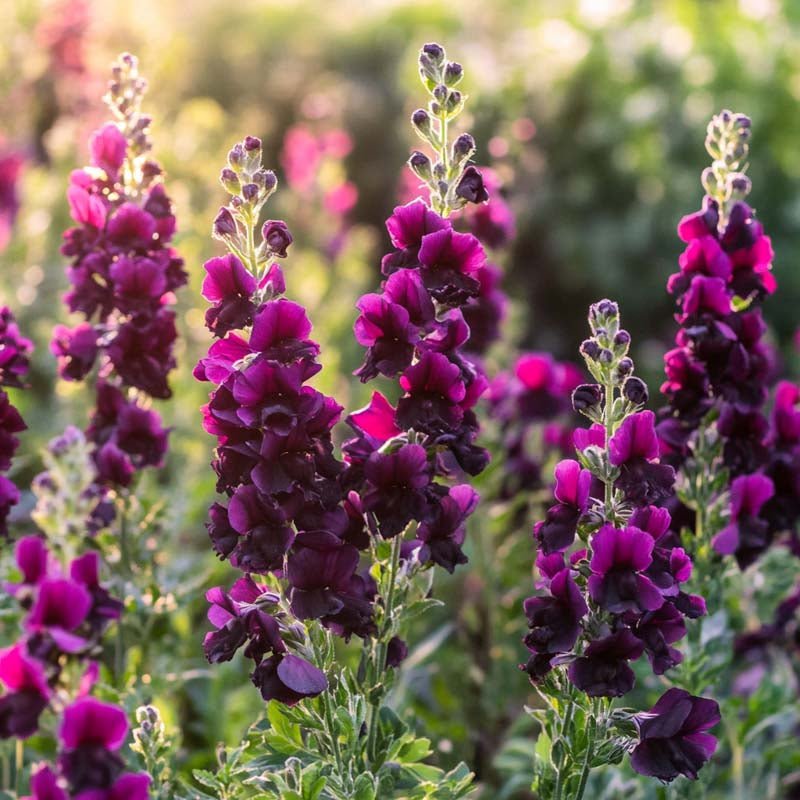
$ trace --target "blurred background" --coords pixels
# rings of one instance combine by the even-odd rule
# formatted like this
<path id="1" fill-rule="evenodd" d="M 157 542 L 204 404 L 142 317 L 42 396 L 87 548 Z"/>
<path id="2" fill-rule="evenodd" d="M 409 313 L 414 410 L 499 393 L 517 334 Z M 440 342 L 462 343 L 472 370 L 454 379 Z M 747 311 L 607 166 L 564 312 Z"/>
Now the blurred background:
<path id="1" fill-rule="evenodd" d="M 211 222 L 224 196 L 217 179 L 229 147 L 249 133 L 264 139 L 266 165 L 275 168 L 282 185 L 270 205 L 269 216 L 287 219 L 296 241 L 285 265 L 290 296 L 308 305 L 326 367 L 316 384 L 352 410 L 367 399 L 351 375 L 362 356 L 351 335 L 355 299 L 378 284 L 380 257 L 389 243 L 382 222 L 404 195 L 403 164 L 415 142 L 407 119 L 423 98 L 414 63 L 420 44 L 434 39 L 465 66 L 468 103 L 463 125 L 478 141 L 477 162 L 495 169 L 516 219 L 517 236 L 503 257 L 504 288 L 514 301 L 503 344 L 489 359 L 494 368 L 506 367 L 520 349 L 549 351 L 558 359 L 576 359 L 588 303 L 606 295 L 620 302 L 639 371 L 658 387 L 663 351 L 674 333 L 671 302 L 663 288 L 682 248 L 674 230 L 679 218 L 700 206 L 706 122 L 722 106 L 751 115 L 751 198 L 776 250 L 775 273 L 780 289 L 765 305 L 772 336 L 786 372 L 793 373 L 800 284 L 796 244 L 800 239 L 800 4 L 794 0 L 508 0 L 447 2 L 396 0 L 191 0 L 3 0 L 0 33 L 0 299 L 17 312 L 23 332 L 37 341 L 31 391 L 17 396 L 30 427 L 16 476 L 23 482 L 40 469 L 35 450 L 70 422 L 84 424 L 89 402 L 86 386 L 58 383 L 48 345 L 53 324 L 68 318 L 60 299 L 66 284 L 59 240 L 69 221 L 65 192 L 69 172 L 87 162 L 87 135 L 107 117 L 101 100 L 111 60 L 121 51 L 135 52 L 150 86 L 144 109 L 153 116 L 154 155 L 164 166 L 178 221 L 177 246 L 192 277 L 178 299 L 181 340 L 172 398 L 161 411 L 174 427 L 169 464 L 144 490 L 169 499 L 167 518 L 156 545 L 177 587 L 192 582 L 195 600 L 170 609 L 164 624 L 193 676 L 172 699 L 171 719 L 181 724 L 188 762 L 203 763 L 215 738 L 234 739 L 252 716 L 252 689 L 234 665 L 209 676 L 199 655 L 196 631 L 203 629 L 202 587 L 230 574 L 212 560 L 202 522 L 214 492 L 209 439 L 201 430 L 199 410 L 207 390 L 192 379 L 191 369 L 209 343 L 199 291 L 204 260 L 220 251 L 210 237 Z M 426 703 L 417 713 L 432 729 L 442 760 L 475 757 L 475 718 L 463 716 L 449 676 L 437 681 L 435 666 L 425 672 Z M 422 664 L 451 633 L 444 623 L 428 631 Z M 469 672 L 479 660 L 462 641 L 456 665 Z M 515 608 L 529 585 L 497 601 Z M 517 689 L 520 698 L 527 692 L 525 676 L 513 674 Z"/>

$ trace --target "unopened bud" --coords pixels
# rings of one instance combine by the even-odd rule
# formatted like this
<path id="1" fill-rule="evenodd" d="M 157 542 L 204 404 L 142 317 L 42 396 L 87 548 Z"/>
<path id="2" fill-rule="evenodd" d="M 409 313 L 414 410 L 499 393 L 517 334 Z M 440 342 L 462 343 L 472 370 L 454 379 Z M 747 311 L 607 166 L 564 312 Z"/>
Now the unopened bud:
<path id="1" fill-rule="evenodd" d="M 598 407 L 602 401 L 604 393 L 603 387 L 598 384 L 581 384 L 572 392 L 572 401 L 573 409 L 578 412 L 583 412 L 589 409 Z"/>
<path id="2" fill-rule="evenodd" d="M 225 189 L 230 194 L 239 194 L 241 187 L 239 179 L 236 173 L 233 169 L 226 167 L 221 172 L 220 177 L 220 181 Z"/>
<path id="3" fill-rule="evenodd" d="M 478 204 L 488 201 L 489 196 L 484 184 L 482 175 L 476 167 L 470 165 L 465 169 L 459 182 L 456 188 L 456 195 L 469 202 Z"/>
<path id="4" fill-rule="evenodd" d="M 432 167 L 430 159 L 424 154 L 419 151 L 414 151 L 408 161 L 409 168 L 422 180 L 428 182 L 432 177 Z"/>
<path id="5" fill-rule="evenodd" d="M 462 133 L 455 141 L 453 145 L 453 158 L 458 161 L 463 161 L 471 157 L 475 151 L 475 140 L 469 133 Z"/>
<path id="6" fill-rule="evenodd" d="M 444 71 L 444 83 L 451 88 L 457 85 L 463 77 L 463 69 L 462 65 L 456 62 L 448 62 Z"/>
<path id="7" fill-rule="evenodd" d="M 415 129 L 423 138 L 427 139 L 430 135 L 432 131 L 431 120 L 430 115 L 423 109 L 418 109 L 413 112 L 411 119 L 412 124 Z"/>
<path id="8" fill-rule="evenodd" d="M 445 55 L 444 49 L 438 43 L 427 43 L 421 48 L 421 52 L 429 58 L 432 62 L 438 66 L 440 66 L 444 63 Z"/>
<path id="9" fill-rule="evenodd" d="M 256 203 L 259 197 L 260 190 L 258 185 L 254 183 L 246 183 L 242 188 L 241 193 L 243 198 L 252 205 Z"/>
<path id="10" fill-rule="evenodd" d="M 229 166 L 238 173 L 243 167 L 245 159 L 244 149 L 241 144 L 236 144 L 230 150 L 227 158 Z"/>
<path id="11" fill-rule="evenodd" d="M 234 218 L 230 211 L 226 207 L 222 207 L 215 218 L 213 224 L 213 237 L 222 239 L 228 236 L 232 236 L 237 234 L 237 226 Z"/>
<path id="12" fill-rule="evenodd" d="M 623 396 L 635 405 L 643 405 L 647 403 L 649 394 L 647 387 L 642 379 L 635 376 L 631 376 L 626 379 L 622 389 Z"/>

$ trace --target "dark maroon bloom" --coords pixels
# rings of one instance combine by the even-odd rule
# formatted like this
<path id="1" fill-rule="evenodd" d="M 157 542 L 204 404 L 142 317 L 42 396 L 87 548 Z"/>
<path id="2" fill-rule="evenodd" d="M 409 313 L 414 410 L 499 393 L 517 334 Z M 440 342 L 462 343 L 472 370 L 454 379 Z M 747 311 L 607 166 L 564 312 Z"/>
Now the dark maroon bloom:
<path id="1" fill-rule="evenodd" d="M 499 288 L 502 272 L 497 266 L 487 263 L 474 274 L 479 284 L 479 295 L 471 299 L 463 309 L 464 319 L 469 327 L 470 335 L 467 347 L 470 353 L 484 354 L 492 344 L 500 338 L 500 328 L 507 315 L 509 302 L 507 295 Z"/>
<path id="2" fill-rule="evenodd" d="M 217 336 L 223 336 L 229 331 L 242 328 L 251 323 L 255 306 L 252 300 L 252 296 L 256 289 L 256 280 L 236 256 L 230 254 L 226 256 L 211 259 L 205 263 L 206 276 L 203 281 L 202 296 L 214 304 L 206 313 L 206 325 Z"/>
<path id="3" fill-rule="evenodd" d="M 52 352 L 58 359 L 59 376 L 67 380 L 81 381 L 86 377 L 94 365 L 99 351 L 98 344 L 98 334 L 91 323 L 84 322 L 71 329 L 61 325 L 55 326 L 53 337 L 50 347 Z"/>
<path id="4" fill-rule="evenodd" d="M 262 236 L 264 241 L 267 245 L 271 254 L 284 259 L 287 255 L 287 249 L 293 243 L 293 238 L 284 221 L 269 220 L 264 223 L 262 230 Z"/>
<path id="5" fill-rule="evenodd" d="M 228 515 L 231 527 L 240 534 L 240 539 L 231 555 L 231 562 L 248 572 L 265 573 L 282 567 L 284 558 L 294 536 L 285 515 L 281 510 L 269 497 L 264 495 L 253 485 L 241 485 L 231 497 L 228 509 Z"/>
<path id="6" fill-rule="evenodd" d="M 456 195 L 468 202 L 476 204 L 484 203 L 489 201 L 489 194 L 485 186 L 482 174 L 475 166 L 469 165 L 464 171 L 460 180 L 456 188 Z"/>
<path id="7" fill-rule="evenodd" d="M 545 554 L 564 550 L 571 546 L 575 538 L 578 522 L 583 514 L 587 512 L 592 477 L 590 471 L 582 468 L 578 462 L 573 460 L 563 460 L 556 465 L 555 470 L 556 485 L 555 490 L 555 497 L 558 502 L 549 508 L 545 520 L 536 524 L 534 531 L 536 538 Z"/>
<path id="8" fill-rule="evenodd" d="M 681 653 L 670 645 L 682 639 L 686 632 L 686 626 L 683 616 L 673 604 L 665 603 L 658 610 L 646 613 L 641 616 L 633 629 L 634 634 L 642 641 L 653 669 L 654 674 L 661 675 L 667 670 L 681 663 L 683 657 Z"/>
<path id="9" fill-rule="evenodd" d="M 49 704 L 51 693 L 42 664 L 27 654 L 25 643 L 21 642 L 0 651 L 0 680 L 5 688 L 5 692 L 0 699 L 0 739 L 14 737 L 24 739 L 34 734 L 38 728 L 38 720 L 41 713 Z"/>
<path id="10" fill-rule="evenodd" d="M 7 386 L 21 387 L 29 368 L 30 356 L 33 349 L 33 343 L 21 335 L 13 314 L 8 307 L 2 307 L 0 311 L 0 385 Z"/>
<path id="11" fill-rule="evenodd" d="M 615 484 L 624 491 L 628 500 L 639 505 L 651 504 L 672 495 L 675 476 L 673 467 L 655 462 L 659 454 L 658 440 L 655 433 L 654 414 L 648 410 L 629 415 L 609 441 L 609 459 L 611 464 L 620 468 L 620 476 Z"/>
<path id="12" fill-rule="evenodd" d="M 657 587 L 644 573 L 651 564 L 654 545 L 653 537 L 631 525 L 621 530 L 606 524 L 594 536 L 591 543 L 593 553 L 590 565 L 592 572 L 588 584 L 592 599 L 608 611 L 618 614 L 628 611 L 655 611 L 663 605 L 664 599 Z"/>
<path id="13" fill-rule="evenodd" d="M 667 691 L 650 711 L 638 717 L 640 741 L 631 754 L 631 764 L 638 773 L 670 782 L 680 775 L 693 780 L 697 778 L 699 770 L 713 756 L 718 743 L 714 736 L 706 732 L 720 722 L 721 718 L 718 704 L 711 699 L 696 697 L 681 689 L 673 688 Z"/>
<path id="14" fill-rule="evenodd" d="M 768 522 L 758 516 L 762 507 L 774 494 L 774 485 L 768 477 L 758 474 L 737 477 L 731 485 L 730 523 L 714 537 L 712 544 L 717 551 L 726 555 L 735 554 L 738 562 L 743 569 L 751 563 L 769 546 L 771 540 Z"/>
<path id="15" fill-rule="evenodd" d="M 388 300 L 382 295 L 368 294 L 361 297 L 356 305 L 360 313 L 355 323 L 354 328 L 355 337 L 359 344 L 368 348 L 364 363 L 355 373 L 362 382 L 366 382 L 381 374 L 391 377 L 404 370 L 411 364 L 415 349 L 420 337 L 418 327 L 410 321 L 409 311 L 403 306 Z"/>
<path id="16" fill-rule="evenodd" d="M 438 231 L 425 235 L 422 240 L 418 255 L 419 261 L 422 266 L 421 275 L 423 282 L 434 298 L 446 305 L 461 305 L 470 298 L 479 296 L 480 285 L 474 276 L 485 264 L 486 257 L 478 239 L 470 234 L 457 233 L 450 228 L 444 228 Z"/>
<path id="17" fill-rule="evenodd" d="M 254 317 L 249 343 L 252 352 L 261 353 L 265 358 L 287 364 L 299 359 L 313 359 L 319 355 L 319 345 L 309 339 L 312 327 L 304 308 L 297 303 L 281 298 L 264 304 L 259 308 Z"/>
<path id="18" fill-rule="evenodd" d="M 562 653 L 570 651 L 577 641 L 581 629 L 580 622 L 588 612 L 588 608 L 581 592 L 573 579 L 570 570 L 562 567 L 550 580 L 548 596 L 532 597 L 525 600 L 524 608 L 530 630 L 525 639 L 526 646 L 534 653 Z"/>
<path id="19" fill-rule="evenodd" d="M 571 663 L 568 671 L 569 677 L 573 684 L 591 697 L 621 697 L 633 688 L 635 676 L 627 662 L 637 660 L 644 650 L 644 644 L 627 628 L 593 642 L 586 649 L 584 655 Z"/>
<path id="20" fill-rule="evenodd" d="M 405 444 L 394 452 L 387 453 L 375 452 L 369 457 L 364 467 L 364 473 L 367 483 L 366 493 L 362 497 L 365 510 L 371 512 L 376 518 L 381 535 L 386 538 L 390 538 L 403 531 L 412 519 L 422 519 L 427 512 L 428 502 L 425 491 L 431 480 L 431 472 L 425 448 L 417 444 Z"/>
<path id="21" fill-rule="evenodd" d="M 288 706 L 295 705 L 304 698 L 317 696 L 328 688 L 327 680 L 323 672 L 304 659 L 291 654 L 277 654 L 261 662 L 256 668 L 251 677 L 253 683 L 259 690 L 265 702 L 274 699 Z"/>
<path id="22" fill-rule="evenodd" d="M 406 393 L 398 402 L 397 413 L 397 420 L 404 428 L 429 433 L 437 433 L 451 431 L 458 427 L 463 418 L 463 409 L 461 405 L 466 396 L 466 389 L 460 369 L 442 354 L 425 352 L 419 361 L 407 369 L 400 378 L 400 385 Z"/>
<path id="23" fill-rule="evenodd" d="M 166 374 L 174 367 L 173 345 L 177 337 L 174 312 L 163 308 L 145 322 L 132 320 L 119 326 L 116 335 L 108 346 L 107 353 L 110 361 L 119 375 L 128 385 L 138 388 L 156 398 L 165 399 L 171 396 Z"/>
<path id="24" fill-rule="evenodd" d="M 422 563 L 436 563 L 452 573 L 456 565 L 466 563 L 468 559 L 461 549 L 466 535 L 466 521 L 476 508 L 480 497 L 469 485 L 464 484 L 451 487 L 446 495 L 436 500 L 434 515 L 431 520 L 422 522 L 417 531 L 417 537 L 422 543 L 419 553 L 419 558 Z"/>

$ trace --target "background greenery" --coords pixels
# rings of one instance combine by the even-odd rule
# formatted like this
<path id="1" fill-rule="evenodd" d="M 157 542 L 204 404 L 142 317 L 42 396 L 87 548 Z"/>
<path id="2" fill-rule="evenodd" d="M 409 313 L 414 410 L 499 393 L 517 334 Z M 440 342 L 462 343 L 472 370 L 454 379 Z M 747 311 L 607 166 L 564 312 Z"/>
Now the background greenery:
<path id="1" fill-rule="evenodd" d="M 199 291 L 203 261 L 217 252 L 208 230 L 223 195 L 216 178 L 229 146 L 248 133 L 263 137 L 267 162 L 283 177 L 279 155 L 285 131 L 300 120 L 316 130 L 346 129 L 354 143 L 343 164 L 329 164 L 306 195 L 284 186 L 271 206 L 271 217 L 286 216 L 297 240 L 286 265 L 290 296 L 307 303 L 326 367 L 316 384 L 352 409 L 364 401 L 366 392 L 349 377 L 360 357 L 350 333 L 356 297 L 378 284 L 380 256 L 388 244 L 382 222 L 396 203 L 402 164 L 415 143 L 406 120 L 421 98 L 415 68 L 416 51 L 423 41 L 438 40 L 466 67 L 467 126 L 479 142 L 479 160 L 498 169 L 517 217 L 518 237 L 506 259 L 506 288 L 516 303 L 506 342 L 572 359 L 584 332 L 585 306 L 604 295 L 619 300 L 634 341 L 637 366 L 658 386 L 661 356 L 674 330 L 671 303 L 662 287 L 680 252 L 675 223 L 699 205 L 705 122 L 724 105 L 752 116 L 752 200 L 775 245 L 778 294 L 766 304 L 774 341 L 791 373 L 800 281 L 795 255 L 800 229 L 800 102 L 800 3 L 789 0 L 597 0 L 532 2 L 300 0 L 138 0 L 134 2 L 6 0 L 0 32 L 0 149 L 22 149 L 27 157 L 15 237 L 0 258 L 0 293 L 38 344 L 30 390 L 17 398 L 30 425 L 16 475 L 23 483 L 40 469 L 36 449 L 68 423 L 84 421 L 89 401 L 85 387 L 57 383 L 47 344 L 53 324 L 67 318 L 59 297 L 65 286 L 58 241 L 69 220 L 64 194 L 69 171 L 85 163 L 87 134 L 105 117 L 100 99 L 111 60 L 122 50 L 135 52 L 151 85 L 145 108 L 153 115 L 154 151 L 166 169 L 179 223 L 176 241 L 191 276 L 177 303 L 182 335 L 174 398 L 160 407 L 174 429 L 168 466 L 143 487 L 143 501 L 167 500 L 150 545 L 168 583 L 157 635 L 163 645 L 151 658 L 152 693 L 182 734 L 184 767 L 209 764 L 217 738 L 234 743 L 253 716 L 254 692 L 240 667 L 206 668 L 199 646 L 205 608 L 201 589 L 231 575 L 210 554 L 202 522 L 214 492 L 209 439 L 201 430 L 199 410 L 207 390 L 192 379 L 190 370 L 208 343 Z M 534 516 L 520 518 L 513 508 L 493 506 L 476 533 L 471 566 L 440 586 L 448 606 L 422 624 L 398 701 L 430 733 L 442 763 L 467 759 L 484 778 L 524 797 L 526 754 L 507 740 L 529 692 L 524 675 L 517 672 L 520 599 L 530 592 L 528 530 Z M 326 185 L 346 175 L 360 190 L 341 252 L 331 256 L 332 221 L 319 200 Z M 509 362 L 516 350 L 506 344 L 492 357 L 492 370 Z"/>

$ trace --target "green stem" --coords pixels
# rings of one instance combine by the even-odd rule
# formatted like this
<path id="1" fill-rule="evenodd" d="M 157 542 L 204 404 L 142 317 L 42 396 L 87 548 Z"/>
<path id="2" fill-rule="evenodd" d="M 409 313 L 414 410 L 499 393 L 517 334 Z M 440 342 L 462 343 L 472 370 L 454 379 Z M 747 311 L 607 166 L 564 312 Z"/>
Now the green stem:
<path id="1" fill-rule="evenodd" d="M 587 737 L 588 741 L 583 765 L 578 786 L 576 791 L 575 800 L 582 800 L 585 792 L 594 756 L 597 724 L 596 716 L 598 707 L 596 702 L 592 703 L 592 714 L 589 719 L 587 729 Z"/>
<path id="2" fill-rule="evenodd" d="M 17 739 L 15 749 L 15 782 L 17 795 L 21 795 L 23 789 L 24 751 L 24 741 L 21 739 Z"/>
<path id="3" fill-rule="evenodd" d="M 369 715 L 369 726 L 367 748 L 367 753 L 370 761 L 374 761 L 376 756 L 375 749 L 377 739 L 378 719 L 380 708 L 380 693 L 376 691 L 378 683 L 385 670 L 388 643 L 387 638 L 392 628 L 392 619 L 393 615 L 397 573 L 399 566 L 403 535 L 398 535 L 393 539 L 391 558 L 389 570 L 383 621 L 375 649 L 375 660 L 372 666 L 371 696 Z"/>
<path id="4" fill-rule="evenodd" d="M 605 395 L 604 416 L 605 438 L 605 447 L 607 450 L 611 438 L 613 434 L 613 408 L 615 388 L 613 381 L 609 377 L 605 383 L 604 391 Z M 609 478 L 604 482 L 605 494 L 604 500 L 605 506 L 605 516 L 608 521 L 612 521 L 611 518 L 613 507 L 613 483 Z"/>

